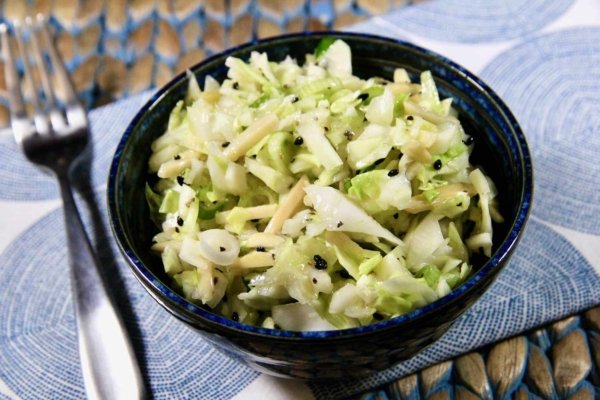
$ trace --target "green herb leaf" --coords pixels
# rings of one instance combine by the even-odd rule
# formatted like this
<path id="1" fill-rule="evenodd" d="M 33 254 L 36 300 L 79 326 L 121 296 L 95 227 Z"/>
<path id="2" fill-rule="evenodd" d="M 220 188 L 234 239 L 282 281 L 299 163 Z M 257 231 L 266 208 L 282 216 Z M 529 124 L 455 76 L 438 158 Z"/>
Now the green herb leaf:
<path id="1" fill-rule="evenodd" d="M 321 39 L 316 48 L 314 53 L 316 58 L 318 58 L 322 56 L 327 50 L 335 41 L 337 39 L 330 37 L 326 37 L 322 39 Z"/>

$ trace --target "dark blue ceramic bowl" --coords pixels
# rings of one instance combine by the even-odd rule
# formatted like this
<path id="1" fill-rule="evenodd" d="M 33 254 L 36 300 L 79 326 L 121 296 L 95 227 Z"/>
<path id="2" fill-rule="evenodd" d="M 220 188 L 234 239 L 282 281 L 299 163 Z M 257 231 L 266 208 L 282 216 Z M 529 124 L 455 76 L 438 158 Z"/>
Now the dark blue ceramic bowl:
<path id="1" fill-rule="evenodd" d="M 270 60 L 280 61 L 288 54 L 302 61 L 305 54 L 312 52 L 321 38 L 332 35 L 345 40 L 352 48 L 354 73 L 362 77 L 381 76 L 390 79 L 396 67 L 404 67 L 415 76 L 422 70 L 432 70 L 442 97 L 452 97 L 466 131 L 476 139 L 472 162 L 483 166 L 498 186 L 502 211 L 507 221 L 495 227 L 495 246 L 492 258 L 475 264 L 474 273 L 467 281 L 448 295 L 430 305 L 394 319 L 363 327 L 339 331 L 303 332 L 264 329 L 232 321 L 187 301 L 170 287 L 159 258 L 150 252 L 151 240 L 156 231 L 150 220 L 144 196 L 151 142 L 164 132 L 170 111 L 184 95 L 187 87 L 186 75 L 179 75 L 149 100 L 134 118 L 120 141 L 112 163 L 108 185 L 108 200 L 113 230 L 122 251 L 136 277 L 152 296 L 173 315 L 188 325 L 223 352 L 261 371 L 276 375 L 309 379 L 326 379 L 366 375 L 388 367 L 415 354 L 440 337 L 485 291 L 506 263 L 521 235 L 530 210 L 533 184 L 530 153 L 521 129 L 509 109 L 495 93 L 475 76 L 456 64 L 436 54 L 408 43 L 374 36 L 345 33 L 326 32 L 290 35 L 249 43 L 210 58 L 192 68 L 201 85 L 208 74 L 220 81 L 226 77 L 225 59 L 230 55 L 247 59 L 252 51 L 267 52 Z"/>

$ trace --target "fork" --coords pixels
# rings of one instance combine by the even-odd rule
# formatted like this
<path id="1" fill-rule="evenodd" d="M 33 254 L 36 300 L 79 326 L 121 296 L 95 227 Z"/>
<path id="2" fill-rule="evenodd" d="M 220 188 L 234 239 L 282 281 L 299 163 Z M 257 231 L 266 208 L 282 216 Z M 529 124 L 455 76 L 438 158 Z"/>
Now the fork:
<path id="1" fill-rule="evenodd" d="M 13 32 L 17 45 L 17 58 L 8 37 L 12 34 L 6 24 L 0 24 L 0 41 L 5 62 L 5 75 L 10 104 L 11 124 L 15 138 L 29 161 L 53 172 L 57 178 L 63 202 L 69 252 L 72 291 L 76 317 L 80 361 L 86 394 L 89 399 L 145 399 L 146 393 L 137 362 L 121 317 L 99 271 L 99 266 L 84 228 L 74 200 L 69 175 L 73 165 L 82 154 L 89 140 L 89 127 L 86 112 L 78 100 L 72 83 L 51 38 L 48 28 L 42 15 L 37 15 L 37 22 L 27 17 L 24 26 L 19 22 L 13 23 Z M 22 92 L 16 60 L 19 56 L 22 60 L 24 81 L 34 90 L 27 108 Z M 65 93 L 64 105 L 60 105 L 50 80 L 51 72 L 61 84 Z M 49 70 L 38 35 L 43 41 L 52 70 Z M 25 39 L 27 33 L 35 64 L 31 62 Z M 32 69 L 36 66 L 40 77 L 35 77 Z M 43 95 L 39 99 L 37 87 Z"/>

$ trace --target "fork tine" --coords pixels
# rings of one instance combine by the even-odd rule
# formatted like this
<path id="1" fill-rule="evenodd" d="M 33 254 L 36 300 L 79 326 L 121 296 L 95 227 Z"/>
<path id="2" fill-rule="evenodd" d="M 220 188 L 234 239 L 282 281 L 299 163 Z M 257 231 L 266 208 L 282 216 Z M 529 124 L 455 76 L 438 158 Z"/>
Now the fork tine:
<path id="1" fill-rule="evenodd" d="M 58 77 L 65 88 L 66 94 L 66 102 L 68 105 L 79 104 L 78 98 L 68 73 L 52 39 L 43 15 L 38 13 L 37 18 L 42 35 L 49 54 L 54 72 Z"/>
<path id="2" fill-rule="evenodd" d="M 35 132 L 35 128 L 28 117 L 27 111 L 21 90 L 19 74 L 16 65 L 16 58 L 13 52 L 11 41 L 9 39 L 8 26 L 4 23 L 0 25 L 0 38 L 2 46 L 2 50 L 5 62 L 5 77 L 10 105 L 11 125 L 16 142 L 22 144 L 28 138 L 33 136 Z"/>
<path id="3" fill-rule="evenodd" d="M 23 30 L 19 21 L 15 21 L 13 24 L 15 29 L 15 35 L 21 59 L 22 59 L 24 67 L 24 81 L 29 84 L 32 89 L 31 103 L 33 107 L 34 116 L 33 117 L 38 134 L 49 134 L 51 130 L 47 116 L 46 116 L 38 98 L 38 95 L 34 78 L 28 52 L 23 37 Z"/>
<path id="4" fill-rule="evenodd" d="M 66 125 L 64 118 L 57 106 L 56 99 L 50 80 L 48 69 L 46 65 L 41 47 L 38 40 L 38 36 L 31 17 L 27 17 L 25 21 L 31 35 L 31 42 L 35 61 L 38 67 L 39 74 L 45 96 L 52 127 L 56 130 L 60 129 Z"/>
<path id="5" fill-rule="evenodd" d="M 22 119 L 27 119 L 27 113 L 20 86 L 20 79 L 17 70 L 16 63 L 11 44 L 9 39 L 8 26 L 3 23 L 0 26 L 0 34 L 2 47 L 3 57 L 5 61 L 5 78 L 9 97 L 11 117 L 11 120 Z"/>
<path id="6" fill-rule="evenodd" d="M 53 70 L 61 82 L 66 92 L 66 108 L 65 112 L 68 122 L 78 126 L 87 125 L 87 116 L 83 107 L 79 101 L 72 82 L 62 60 L 52 39 L 43 14 L 37 14 L 37 19 L 51 62 Z"/>

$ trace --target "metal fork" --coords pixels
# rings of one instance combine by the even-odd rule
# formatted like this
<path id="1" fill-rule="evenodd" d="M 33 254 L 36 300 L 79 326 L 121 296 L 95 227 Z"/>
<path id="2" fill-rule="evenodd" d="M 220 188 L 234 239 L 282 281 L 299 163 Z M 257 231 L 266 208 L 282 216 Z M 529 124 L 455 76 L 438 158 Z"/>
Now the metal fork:
<path id="1" fill-rule="evenodd" d="M 80 359 L 87 398 L 93 399 L 135 399 L 144 398 L 146 394 L 139 368 L 121 317 L 99 271 L 99 266 L 84 228 L 74 200 L 69 175 L 72 165 L 81 155 L 89 140 L 89 126 L 85 110 L 77 99 L 73 85 L 55 47 L 43 17 L 38 14 L 37 21 L 27 18 L 23 27 L 19 21 L 13 24 L 17 47 L 17 56 L 22 59 L 25 83 L 34 89 L 30 102 L 32 113 L 28 112 L 21 89 L 15 56 L 9 39 L 10 33 L 7 24 L 0 25 L 1 44 L 5 62 L 5 73 L 11 113 L 11 125 L 16 139 L 29 161 L 53 171 L 58 180 L 63 201 L 65 222 L 68 242 L 72 289 L 76 316 Z M 59 107 L 56 95 L 50 80 L 51 72 L 55 75 L 66 93 L 64 107 Z M 37 85 L 25 40 L 27 34 L 42 85 Z M 50 73 L 38 35 L 42 38 L 52 68 Z M 36 88 L 41 88 L 43 95 L 38 98 Z"/>

